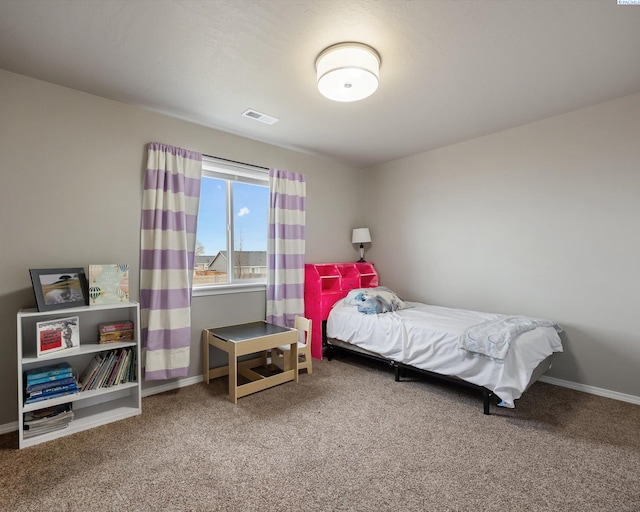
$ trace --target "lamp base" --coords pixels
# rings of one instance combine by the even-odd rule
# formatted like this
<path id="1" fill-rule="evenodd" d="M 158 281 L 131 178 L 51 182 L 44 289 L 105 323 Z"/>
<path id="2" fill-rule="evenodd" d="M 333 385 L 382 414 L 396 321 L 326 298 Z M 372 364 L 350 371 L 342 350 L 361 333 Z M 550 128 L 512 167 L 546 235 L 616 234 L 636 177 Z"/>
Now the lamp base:
<path id="1" fill-rule="evenodd" d="M 360 263 L 365 262 L 364 257 L 364 244 L 362 243 L 361 242 L 359 247 L 360 255 L 360 259 L 357 261 Z"/>

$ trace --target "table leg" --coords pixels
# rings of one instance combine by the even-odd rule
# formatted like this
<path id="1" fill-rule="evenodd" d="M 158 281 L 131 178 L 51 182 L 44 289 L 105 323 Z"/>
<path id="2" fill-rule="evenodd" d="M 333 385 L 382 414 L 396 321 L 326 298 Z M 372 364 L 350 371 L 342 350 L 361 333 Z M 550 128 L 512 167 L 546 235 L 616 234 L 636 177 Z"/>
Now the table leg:
<path id="1" fill-rule="evenodd" d="M 290 361 L 289 367 L 294 371 L 294 382 L 298 382 L 298 360 L 297 341 L 297 337 L 294 343 L 291 344 L 289 353 Z"/>
<path id="2" fill-rule="evenodd" d="M 206 384 L 209 384 L 209 334 L 207 330 L 203 330 L 202 335 L 202 346 L 203 354 L 202 352 L 203 370 L 203 379 Z"/>
<path id="3" fill-rule="evenodd" d="M 238 367 L 238 358 L 236 350 L 236 343 L 230 343 L 229 357 L 228 366 L 229 372 L 228 376 L 229 380 L 229 398 L 232 403 L 237 404 L 237 389 Z"/>

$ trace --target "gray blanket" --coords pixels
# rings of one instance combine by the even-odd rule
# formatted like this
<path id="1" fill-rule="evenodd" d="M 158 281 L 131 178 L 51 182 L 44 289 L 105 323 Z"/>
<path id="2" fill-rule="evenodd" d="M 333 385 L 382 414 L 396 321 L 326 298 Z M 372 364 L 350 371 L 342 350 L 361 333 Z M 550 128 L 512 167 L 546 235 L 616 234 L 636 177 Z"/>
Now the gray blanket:
<path id="1" fill-rule="evenodd" d="M 503 361 L 507 354 L 513 340 L 522 333 L 541 327 L 553 327 L 558 333 L 563 330 L 556 322 L 547 320 L 535 319 L 519 316 L 506 316 L 469 327 L 462 333 L 460 341 L 460 348 L 468 351 L 486 356 L 498 361 Z"/>

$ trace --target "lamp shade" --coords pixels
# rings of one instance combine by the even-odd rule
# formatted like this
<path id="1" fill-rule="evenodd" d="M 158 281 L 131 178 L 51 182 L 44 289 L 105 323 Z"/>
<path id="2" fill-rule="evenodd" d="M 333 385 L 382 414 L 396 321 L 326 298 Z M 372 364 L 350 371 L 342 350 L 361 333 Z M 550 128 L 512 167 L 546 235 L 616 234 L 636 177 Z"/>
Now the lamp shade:
<path id="1" fill-rule="evenodd" d="M 370 233 L 368 228 L 354 228 L 352 234 L 352 243 L 367 243 L 371 242 L 371 238 Z"/>
<path id="2" fill-rule="evenodd" d="M 377 90 L 379 79 L 380 56 L 375 49 L 360 43 L 340 43 L 327 48 L 317 57 L 316 64 L 318 89 L 322 95 L 334 101 L 345 102 L 357 101 L 367 97 Z"/>

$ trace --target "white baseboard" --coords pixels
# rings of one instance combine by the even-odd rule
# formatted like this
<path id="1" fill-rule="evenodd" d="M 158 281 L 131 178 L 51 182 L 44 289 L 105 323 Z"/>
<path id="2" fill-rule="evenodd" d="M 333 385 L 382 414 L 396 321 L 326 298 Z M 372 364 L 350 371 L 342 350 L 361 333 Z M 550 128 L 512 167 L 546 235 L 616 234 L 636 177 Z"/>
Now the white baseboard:
<path id="1" fill-rule="evenodd" d="M 564 380 L 543 375 L 539 380 L 539 381 L 562 387 L 580 391 L 616 400 L 640 405 L 640 396 L 636 396 L 613 391 L 605 389 Z"/>
<path id="2" fill-rule="evenodd" d="M 203 375 L 197 376 L 184 378 L 161 385 L 154 386 L 147 389 L 142 388 L 142 397 L 145 397 L 184 387 L 202 382 L 203 382 Z"/>
<path id="3" fill-rule="evenodd" d="M 640 397 L 608 390 L 564 380 L 546 376 L 543 375 L 539 380 L 543 382 L 600 396 L 626 402 L 640 405 Z M 185 378 L 142 390 L 142 397 L 145 397 L 160 393 L 177 389 L 199 383 L 203 381 L 203 375 Z M 0 435 L 12 432 L 18 430 L 18 421 L 0 425 Z"/>
<path id="4" fill-rule="evenodd" d="M 18 421 L 14 421 L 16 422 L 9 423 L 2 425 L 0 425 L 0 435 L 12 432 L 18 430 Z"/>

